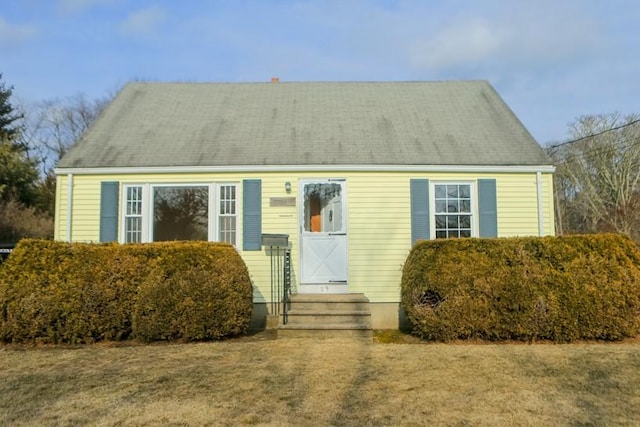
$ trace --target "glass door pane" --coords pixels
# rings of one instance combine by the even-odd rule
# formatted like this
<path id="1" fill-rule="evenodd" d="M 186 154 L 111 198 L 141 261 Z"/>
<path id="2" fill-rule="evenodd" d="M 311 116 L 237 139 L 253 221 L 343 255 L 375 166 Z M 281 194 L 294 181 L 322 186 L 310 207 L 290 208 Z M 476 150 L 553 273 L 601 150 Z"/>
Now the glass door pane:
<path id="1" fill-rule="evenodd" d="M 343 231 L 343 222 L 342 183 L 308 183 L 304 185 L 304 231 L 311 232 L 322 232 L 326 233 Z"/>

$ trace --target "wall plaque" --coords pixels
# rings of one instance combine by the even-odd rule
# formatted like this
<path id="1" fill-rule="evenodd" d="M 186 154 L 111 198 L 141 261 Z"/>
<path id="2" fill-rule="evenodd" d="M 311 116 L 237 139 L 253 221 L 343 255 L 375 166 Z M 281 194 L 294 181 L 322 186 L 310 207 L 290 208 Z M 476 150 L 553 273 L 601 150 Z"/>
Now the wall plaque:
<path id="1" fill-rule="evenodd" d="M 296 198 L 294 197 L 271 197 L 270 200 L 270 207 L 285 207 L 296 206 Z"/>

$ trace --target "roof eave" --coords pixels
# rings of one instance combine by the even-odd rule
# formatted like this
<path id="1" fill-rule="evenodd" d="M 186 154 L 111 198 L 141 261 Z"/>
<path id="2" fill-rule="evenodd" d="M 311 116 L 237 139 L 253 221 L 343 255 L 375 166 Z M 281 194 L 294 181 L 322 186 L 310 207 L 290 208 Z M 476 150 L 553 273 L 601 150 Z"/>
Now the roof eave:
<path id="1" fill-rule="evenodd" d="M 436 172 L 475 173 L 555 173 L 555 167 L 551 165 L 233 165 L 231 166 L 168 166 L 146 167 L 92 167 L 68 168 L 62 167 L 53 169 L 56 175 L 94 175 L 139 174 L 208 173 L 274 172 L 326 172 L 330 171 L 343 172 L 413 172 L 417 173 Z"/>

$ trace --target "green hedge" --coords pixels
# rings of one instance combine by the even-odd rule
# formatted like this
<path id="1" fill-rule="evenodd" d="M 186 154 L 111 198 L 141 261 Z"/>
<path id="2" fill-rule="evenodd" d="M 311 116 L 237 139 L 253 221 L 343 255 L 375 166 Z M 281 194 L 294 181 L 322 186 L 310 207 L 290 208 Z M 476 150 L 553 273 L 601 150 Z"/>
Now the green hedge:
<path id="1" fill-rule="evenodd" d="M 538 339 L 566 342 L 582 339 L 617 340 L 638 335 L 640 331 L 640 252 L 632 239 L 617 235 L 598 235 L 532 238 L 486 239 L 456 239 L 419 242 L 412 250 L 404 266 L 402 282 L 402 305 L 408 317 L 413 333 L 426 339 L 443 341 L 473 338 L 492 340 L 534 340 Z"/>
<path id="2" fill-rule="evenodd" d="M 68 243 L 23 239 L 0 269 L 0 341 L 11 342 L 78 343 L 137 338 L 146 341 L 163 339 L 199 340 L 220 338 L 245 332 L 250 324 L 252 306 L 252 289 L 246 266 L 234 248 L 229 244 L 201 242 L 177 242 L 129 245 Z"/>

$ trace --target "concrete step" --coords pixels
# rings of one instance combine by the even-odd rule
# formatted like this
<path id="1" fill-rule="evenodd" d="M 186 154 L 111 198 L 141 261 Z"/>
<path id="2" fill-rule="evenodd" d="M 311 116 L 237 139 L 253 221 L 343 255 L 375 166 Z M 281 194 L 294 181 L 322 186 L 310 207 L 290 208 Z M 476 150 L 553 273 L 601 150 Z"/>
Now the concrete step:
<path id="1" fill-rule="evenodd" d="M 293 325 L 288 323 L 287 325 L 281 325 L 277 330 L 277 338 L 355 338 L 364 339 L 368 341 L 372 340 L 373 336 L 373 332 L 371 328 L 363 325 L 355 324 L 326 324 L 322 325 L 312 324 L 295 324 Z"/>
<path id="2" fill-rule="evenodd" d="M 365 326 L 370 326 L 371 322 L 371 313 L 367 310 L 323 310 L 301 309 L 296 308 L 288 311 L 288 324 L 348 324 L 361 324 Z"/>
<path id="3" fill-rule="evenodd" d="M 327 337 L 353 337 L 364 338 L 368 340 L 372 340 L 371 316 L 368 298 L 362 294 L 299 294 L 291 296 L 290 307 L 287 314 L 287 324 L 278 326 L 278 337 L 312 337 L 316 338 Z"/>
<path id="4" fill-rule="evenodd" d="M 320 325 L 312 323 L 306 324 L 292 324 L 288 323 L 285 325 L 281 325 L 279 329 L 283 329 L 302 330 L 307 329 L 330 330 L 350 330 L 348 329 L 365 330 L 370 329 L 368 326 L 360 324 L 347 324 L 343 323 L 333 324 L 328 324 L 330 323 Z"/>
<path id="5" fill-rule="evenodd" d="M 337 310 L 346 311 L 350 310 L 361 311 L 369 311 L 369 300 L 362 293 L 357 294 L 302 294 L 292 295 L 290 299 L 292 309 L 301 310 L 317 310 L 328 311 Z"/>
<path id="6" fill-rule="evenodd" d="M 333 301 L 356 302 L 369 302 L 368 298 L 362 293 L 354 293 L 332 294 L 295 294 L 291 295 L 291 300 L 296 302 L 315 301 Z"/>

